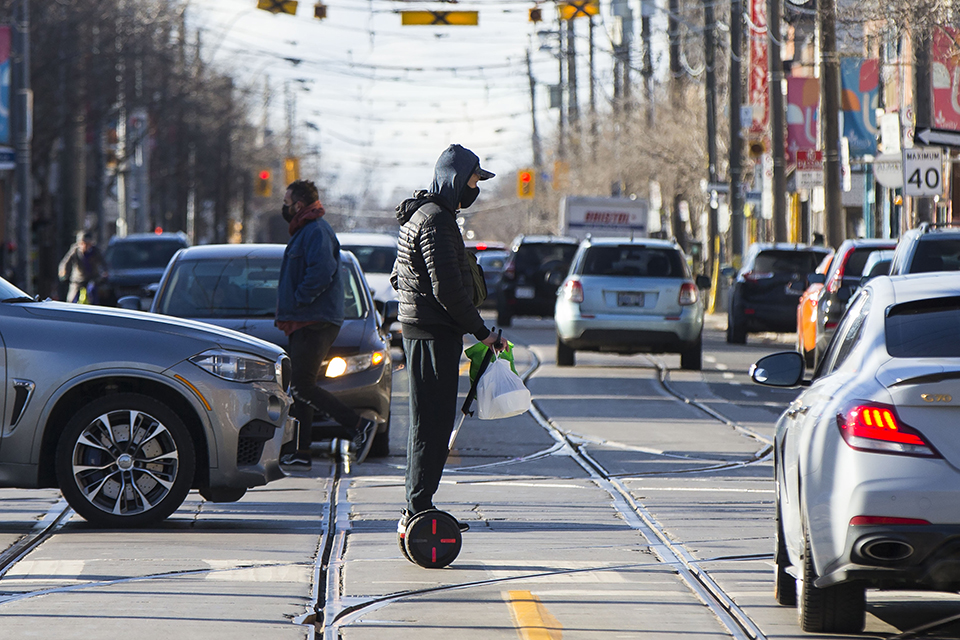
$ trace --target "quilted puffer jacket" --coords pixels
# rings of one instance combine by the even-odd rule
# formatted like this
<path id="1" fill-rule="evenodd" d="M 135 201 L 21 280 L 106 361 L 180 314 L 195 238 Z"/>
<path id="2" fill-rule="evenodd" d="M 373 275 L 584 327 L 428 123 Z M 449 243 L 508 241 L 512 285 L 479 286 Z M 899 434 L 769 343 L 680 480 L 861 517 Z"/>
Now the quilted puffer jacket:
<path id="1" fill-rule="evenodd" d="M 473 291 L 472 275 L 466 259 L 464 243 L 456 221 L 456 214 L 468 180 L 479 165 L 479 157 L 459 145 L 451 145 L 439 158 L 430 191 L 419 191 L 396 208 L 400 225 L 398 256 L 391 277 L 392 286 L 398 291 L 400 323 L 421 327 L 442 326 L 473 335 L 480 341 L 490 334 L 472 301 Z"/>

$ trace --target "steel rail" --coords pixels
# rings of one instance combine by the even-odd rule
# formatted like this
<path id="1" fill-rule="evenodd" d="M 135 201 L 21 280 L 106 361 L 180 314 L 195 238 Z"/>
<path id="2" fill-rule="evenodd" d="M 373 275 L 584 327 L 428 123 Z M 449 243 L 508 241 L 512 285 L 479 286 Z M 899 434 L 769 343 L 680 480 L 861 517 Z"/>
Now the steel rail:
<path id="1" fill-rule="evenodd" d="M 8 571 L 33 550 L 49 539 L 63 526 L 73 513 L 65 499 L 61 497 L 35 525 L 29 532 L 9 547 L 0 553 L 0 578 L 4 577 Z"/>

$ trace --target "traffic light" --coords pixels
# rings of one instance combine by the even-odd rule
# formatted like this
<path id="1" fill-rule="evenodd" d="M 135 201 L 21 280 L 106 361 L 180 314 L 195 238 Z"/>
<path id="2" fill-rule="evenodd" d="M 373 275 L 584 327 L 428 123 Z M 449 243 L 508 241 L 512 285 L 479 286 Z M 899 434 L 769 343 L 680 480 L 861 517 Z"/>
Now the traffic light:
<path id="1" fill-rule="evenodd" d="M 264 169 L 259 172 L 257 177 L 256 194 L 261 197 L 271 197 L 272 193 L 271 171 Z"/>
<path id="2" fill-rule="evenodd" d="M 519 199 L 533 199 L 535 194 L 535 177 L 533 171 L 530 169 L 520 169 L 517 174 L 517 194 Z"/>
<path id="3" fill-rule="evenodd" d="M 536 23 L 542 21 L 542 11 L 540 7 L 529 8 L 529 21 Z"/>
<path id="4" fill-rule="evenodd" d="M 762 139 L 752 139 L 748 141 L 748 154 L 750 158 L 755 160 L 758 159 L 766 153 L 766 142 Z"/>
<path id="5" fill-rule="evenodd" d="M 321 2 L 317 2 L 314 6 L 314 17 L 321 20 L 327 18 L 327 6 Z"/>
<path id="6" fill-rule="evenodd" d="M 285 178 L 285 184 L 288 185 L 299 179 L 299 159 L 295 157 L 289 157 L 284 160 Z"/>
<path id="7" fill-rule="evenodd" d="M 298 2 L 297 0 L 258 0 L 257 8 L 263 10 L 276 14 L 281 13 L 295 15 L 297 10 Z"/>

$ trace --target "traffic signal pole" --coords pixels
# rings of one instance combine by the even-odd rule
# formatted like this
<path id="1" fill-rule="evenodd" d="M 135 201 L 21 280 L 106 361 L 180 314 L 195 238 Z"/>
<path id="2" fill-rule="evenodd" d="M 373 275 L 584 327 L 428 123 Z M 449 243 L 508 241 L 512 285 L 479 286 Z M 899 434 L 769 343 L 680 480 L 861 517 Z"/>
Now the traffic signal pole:
<path id="1" fill-rule="evenodd" d="M 730 186 L 729 191 L 730 213 L 731 254 L 739 258 L 743 253 L 743 200 L 740 189 L 742 174 L 742 123 L 740 117 L 740 109 L 742 102 L 742 80 L 741 73 L 743 6 L 742 0 L 731 0 L 730 35 L 731 46 L 729 76 L 729 116 L 730 120 L 729 169 Z"/>
<path id="2" fill-rule="evenodd" d="M 770 101 L 771 147 L 773 162 L 773 199 L 774 237 L 777 242 L 787 242 L 787 236 L 785 157 L 784 139 L 785 135 L 785 116 L 782 84 L 784 75 L 781 54 L 781 0 L 768 0 L 768 11 L 767 32 L 769 44 L 768 66 L 770 74 L 769 91 Z"/>
<path id="3" fill-rule="evenodd" d="M 16 236 L 17 240 L 16 263 L 17 284 L 26 292 L 33 292 L 33 265 L 31 260 L 32 248 L 32 207 L 33 201 L 31 167 L 32 115 L 32 92 L 30 86 L 30 17 L 29 0 L 19 0 L 20 15 L 15 19 L 15 52 L 13 61 L 16 93 L 14 120 L 15 124 L 15 170 L 16 188 L 14 198 L 16 217 Z"/>

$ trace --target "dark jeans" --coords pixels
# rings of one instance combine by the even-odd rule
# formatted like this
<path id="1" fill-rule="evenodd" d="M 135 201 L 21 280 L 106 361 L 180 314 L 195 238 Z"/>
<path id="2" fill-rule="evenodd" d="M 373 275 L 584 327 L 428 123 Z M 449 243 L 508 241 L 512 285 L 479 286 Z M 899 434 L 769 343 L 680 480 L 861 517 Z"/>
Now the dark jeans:
<path id="1" fill-rule="evenodd" d="M 360 418 L 355 412 L 316 383 L 321 373 L 321 365 L 340 330 L 338 325 L 327 323 L 315 323 L 302 328 L 289 335 L 288 353 L 291 359 L 292 370 L 291 387 L 295 402 L 293 412 L 300 422 L 298 450 L 303 451 L 309 450 L 312 439 L 312 425 L 315 411 L 319 410 L 329 415 L 353 436 Z"/>
<path id="2" fill-rule="evenodd" d="M 438 488 L 448 454 L 448 442 L 456 419 L 460 360 L 463 349 L 462 338 L 451 335 L 430 339 L 403 339 L 408 372 L 410 420 L 407 450 L 406 485 L 407 508 L 413 514 L 433 507 L 432 499 Z"/>

